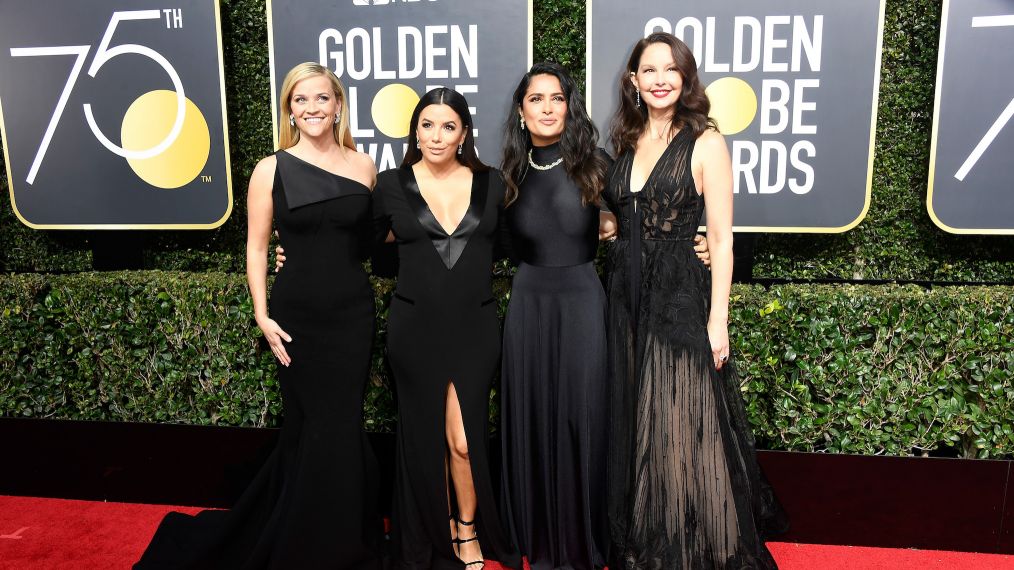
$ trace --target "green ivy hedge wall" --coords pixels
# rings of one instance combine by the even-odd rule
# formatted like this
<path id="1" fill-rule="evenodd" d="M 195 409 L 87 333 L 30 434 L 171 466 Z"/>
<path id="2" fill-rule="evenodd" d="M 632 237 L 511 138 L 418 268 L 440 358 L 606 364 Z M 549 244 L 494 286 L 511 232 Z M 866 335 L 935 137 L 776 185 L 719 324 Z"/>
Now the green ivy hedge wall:
<path id="1" fill-rule="evenodd" d="M 771 449 L 901 455 L 933 453 L 969 457 L 1011 456 L 1014 449 L 1014 310 L 1009 306 L 1014 287 L 951 287 L 928 290 L 913 286 L 789 285 L 770 287 L 736 285 L 732 291 L 731 316 L 735 361 L 745 379 L 742 390 L 759 443 Z M 125 272 L 58 276 L 26 275 L 0 276 L 0 415 L 98 420 L 155 421 L 220 425 L 275 426 L 281 413 L 271 353 L 260 345 L 243 276 L 231 273 Z M 391 431 L 394 419 L 394 403 L 383 361 L 384 318 L 392 287 L 389 280 L 375 280 L 379 328 L 366 400 L 366 428 L 375 431 Z M 505 301 L 508 282 L 499 278 L 496 288 Z M 495 395 L 490 402 L 496 425 Z"/>
<path id="2" fill-rule="evenodd" d="M 1014 238 L 954 236 L 937 229 L 926 214 L 925 201 L 941 3 L 937 0 L 887 0 L 872 202 L 868 217 L 855 229 L 840 235 L 761 235 L 755 248 L 755 277 L 1008 282 L 1014 280 Z M 147 266 L 152 269 L 196 271 L 242 271 L 245 215 L 245 187 L 255 162 L 272 150 L 269 82 L 264 0 L 221 0 L 222 10 L 229 122 L 236 207 L 230 220 L 219 230 L 207 232 L 145 232 Z M 89 234 L 85 232 L 35 232 L 17 222 L 10 207 L 0 208 L 0 271 L 74 271 L 91 269 Z M 535 0 L 535 58 L 555 60 L 569 68 L 583 84 L 585 57 L 585 2 L 581 0 Z M 7 196 L 5 173 L 0 190 Z"/>
<path id="3" fill-rule="evenodd" d="M 255 162 L 272 150 L 264 0 L 221 0 L 235 204 L 232 218 L 216 231 L 136 233 L 145 242 L 147 272 L 85 273 L 92 268 L 90 232 L 31 230 L 17 222 L 8 203 L 0 213 L 0 416 L 172 422 L 219 425 L 274 426 L 281 420 L 271 353 L 261 348 L 243 276 L 246 184 Z M 788 284 L 769 287 L 735 285 L 731 307 L 732 335 L 749 415 L 762 446 L 772 449 L 902 455 L 934 454 L 967 457 L 1014 457 L 1014 322 L 1011 286 L 925 288 L 896 286 Z M 1014 237 L 953 236 L 935 228 L 927 216 L 925 199 L 940 14 L 940 0 L 887 0 L 872 205 L 867 219 L 844 235 L 762 235 L 756 241 L 754 276 L 787 279 L 861 279 L 1014 282 Z M 583 0 L 535 0 L 535 58 L 556 60 L 584 80 L 585 4 Z M 376 279 L 378 334 L 366 403 L 366 428 L 375 431 L 393 430 L 394 402 L 381 351 L 391 281 Z M 510 282 L 501 277 L 496 281 L 503 311 Z M 491 396 L 491 422 L 496 425 L 496 395 Z M 4 171 L 0 192 L 9 195 Z"/>

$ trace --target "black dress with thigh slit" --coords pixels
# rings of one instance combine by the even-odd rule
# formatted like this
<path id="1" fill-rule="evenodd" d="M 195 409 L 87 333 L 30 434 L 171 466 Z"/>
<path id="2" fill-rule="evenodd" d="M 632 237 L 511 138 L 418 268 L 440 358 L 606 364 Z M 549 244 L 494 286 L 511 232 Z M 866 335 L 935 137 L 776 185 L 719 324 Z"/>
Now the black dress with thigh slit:
<path id="1" fill-rule="evenodd" d="M 388 316 L 388 359 L 395 380 L 399 417 L 396 450 L 396 472 L 393 502 L 393 534 L 395 562 L 398 569 L 463 568 L 453 551 L 448 521 L 448 491 L 445 475 L 446 440 L 445 407 L 448 388 L 452 383 L 458 397 L 466 436 L 477 502 L 476 531 L 485 556 L 516 569 L 520 560 L 500 522 L 488 458 L 489 393 L 499 360 L 500 335 L 496 304 L 492 291 L 492 268 L 498 235 L 504 230 L 501 221 L 505 187 L 497 171 L 474 172 L 469 207 L 458 227 L 448 235 L 426 205 L 410 166 L 380 173 L 374 196 L 374 223 L 380 238 L 393 228 L 399 261 L 397 285 Z"/>
<path id="2" fill-rule="evenodd" d="M 785 528 L 785 518 L 757 463 L 753 440 L 743 407 L 739 379 L 730 361 L 719 372 L 714 366 L 707 329 L 710 308 L 711 276 L 692 248 L 704 207 L 703 195 L 697 193 L 691 169 L 691 158 L 696 139 L 689 127 L 678 132 L 651 172 L 641 192 L 631 193 L 630 180 L 634 152 L 627 152 L 615 159 L 603 197 L 620 220 L 618 238 L 611 252 L 608 284 L 610 357 L 612 373 L 609 484 L 610 522 L 615 551 L 609 568 L 654 570 L 763 569 L 776 567 L 762 537 Z"/>
<path id="3" fill-rule="evenodd" d="M 285 420 L 275 449 L 251 485 L 230 511 L 205 511 L 194 517 L 175 512 L 166 516 L 136 568 L 279 569 L 314 568 L 379 569 L 378 549 L 382 528 L 376 505 L 379 468 L 362 428 L 363 395 L 370 363 L 374 321 L 373 293 L 362 263 L 371 235 L 370 190 L 358 182 L 330 173 L 283 151 L 277 153 L 273 191 L 274 220 L 288 258 L 271 291 L 270 315 L 293 339 L 286 347 L 292 363 L 278 368 Z"/>
<path id="4" fill-rule="evenodd" d="M 594 264 L 598 244 L 599 208 L 594 204 L 582 204 L 581 190 L 569 179 L 562 164 L 548 170 L 528 169 L 520 186 L 518 197 L 507 209 L 514 255 L 518 262 L 504 327 L 504 345 L 501 381 L 504 514 L 517 545 L 534 570 L 566 569 L 591 570 L 605 566 L 609 543 L 605 491 L 609 402 L 606 329 L 606 297 Z M 531 149 L 533 161 L 547 166 L 560 158 L 561 151 L 558 144 Z"/>

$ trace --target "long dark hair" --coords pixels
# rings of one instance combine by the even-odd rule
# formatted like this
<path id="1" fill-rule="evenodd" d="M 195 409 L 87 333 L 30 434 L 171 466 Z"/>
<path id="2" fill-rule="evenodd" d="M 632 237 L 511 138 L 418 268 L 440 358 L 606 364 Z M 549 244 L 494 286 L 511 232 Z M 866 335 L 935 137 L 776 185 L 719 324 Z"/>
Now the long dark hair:
<path id="1" fill-rule="evenodd" d="M 541 74 L 552 75 L 558 79 L 567 101 L 567 113 L 560 143 L 563 165 L 569 177 L 581 190 L 582 203 L 586 205 L 597 203 L 605 182 L 607 163 L 598 151 L 598 131 L 587 113 L 584 100 L 575 82 L 561 65 L 550 62 L 537 63 L 523 76 L 514 93 L 511 107 L 504 125 L 504 148 L 501 168 L 507 188 L 506 199 L 508 205 L 517 198 L 520 184 L 528 168 L 527 154 L 532 144 L 529 132 L 521 129 L 517 114 L 532 78 Z"/>
<path id="2" fill-rule="evenodd" d="M 409 131 L 410 141 L 401 166 L 408 167 L 422 160 L 422 152 L 416 145 L 414 139 L 418 124 L 421 111 L 430 105 L 448 105 L 460 117 L 465 134 L 465 138 L 462 145 L 462 153 L 455 156 L 459 162 L 474 172 L 487 171 L 490 167 L 479 159 L 476 152 L 472 127 L 473 123 L 466 99 L 458 92 L 450 88 L 440 87 L 431 90 L 424 94 L 416 106 L 411 117 Z"/>
<path id="3" fill-rule="evenodd" d="M 698 76 L 697 65 L 692 52 L 683 41 L 668 33 L 656 32 L 642 39 L 635 44 L 626 66 L 619 79 L 619 106 L 612 120 L 610 128 L 610 139 L 614 152 L 618 155 L 634 149 L 648 122 L 647 105 L 636 105 L 637 89 L 631 82 L 630 74 L 637 71 L 643 51 L 647 46 L 658 43 L 670 46 L 676 67 L 682 78 L 682 88 L 668 132 L 686 127 L 692 129 L 695 139 L 709 128 L 718 130 L 716 122 L 709 117 L 710 103 Z"/>

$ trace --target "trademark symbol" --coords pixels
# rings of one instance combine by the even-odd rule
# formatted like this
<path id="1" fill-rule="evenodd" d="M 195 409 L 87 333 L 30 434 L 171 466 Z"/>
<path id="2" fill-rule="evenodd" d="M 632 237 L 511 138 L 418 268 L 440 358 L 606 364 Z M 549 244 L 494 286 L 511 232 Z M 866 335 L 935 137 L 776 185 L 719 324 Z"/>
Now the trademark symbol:
<path id="1" fill-rule="evenodd" d="M 210 183 L 212 180 L 212 176 L 210 175 L 201 175 L 201 181 L 205 183 Z"/>

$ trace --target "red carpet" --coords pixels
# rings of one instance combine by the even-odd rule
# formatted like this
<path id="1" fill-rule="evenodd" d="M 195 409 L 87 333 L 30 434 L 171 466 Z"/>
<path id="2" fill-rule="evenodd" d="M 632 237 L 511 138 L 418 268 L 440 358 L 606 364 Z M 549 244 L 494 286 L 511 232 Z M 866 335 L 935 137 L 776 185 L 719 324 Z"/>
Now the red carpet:
<path id="1" fill-rule="evenodd" d="M 139 557 L 163 515 L 171 509 L 192 513 L 201 509 L 134 504 L 110 503 L 0 496 L 0 570 L 93 569 L 126 569 Z M 782 570 L 819 569 L 863 570 L 868 569 L 958 569 L 987 570 L 1014 569 L 1014 556 L 1008 556 L 952 552 L 780 543 L 769 543 L 770 549 Z M 489 563 L 486 570 L 502 570 L 499 565 Z"/>

